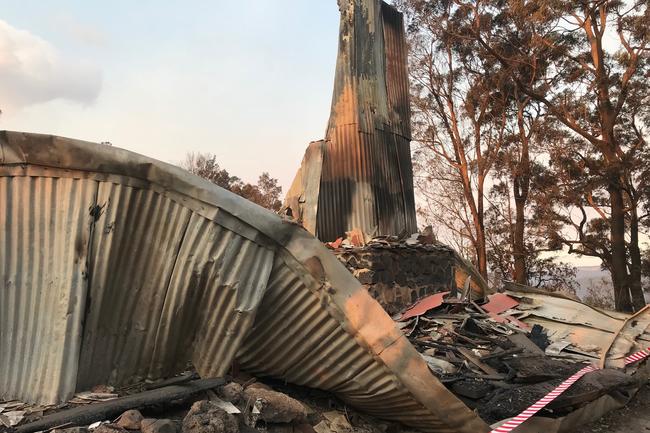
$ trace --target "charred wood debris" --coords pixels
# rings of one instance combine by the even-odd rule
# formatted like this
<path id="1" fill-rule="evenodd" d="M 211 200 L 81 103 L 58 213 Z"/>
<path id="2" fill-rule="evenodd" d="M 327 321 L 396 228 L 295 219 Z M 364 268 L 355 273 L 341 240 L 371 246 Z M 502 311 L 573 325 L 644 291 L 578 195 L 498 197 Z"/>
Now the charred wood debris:
<path id="1" fill-rule="evenodd" d="M 89 391 L 80 393 L 67 403 L 51 406 L 36 406 L 14 401 L 0 402 L 0 431 L 10 433 L 31 433 L 51 431 L 57 433 L 129 433 L 133 432 L 152 433 L 242 433 L 268 432 L 273 433 L 395 433 L 409 430 L 398 424 L 380 420 L 358 412 L 346 405 L 330 393 L 306 388 L 268 379 L 263 382 L 245 373 L 235 373 L 226 379 L 201 379 L 191 370 L 184 374 L 168 380 L 150 383 L 142 383 L 117 390 L 109 386 L 98 386 Z"/>

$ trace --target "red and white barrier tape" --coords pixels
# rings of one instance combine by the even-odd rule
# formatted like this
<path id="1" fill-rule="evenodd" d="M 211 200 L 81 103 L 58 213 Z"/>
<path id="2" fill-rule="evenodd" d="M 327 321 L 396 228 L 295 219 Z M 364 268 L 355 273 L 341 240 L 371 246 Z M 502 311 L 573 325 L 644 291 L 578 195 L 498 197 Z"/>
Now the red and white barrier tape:
<path id="1" fill-rule="evenodd" d="M 625 364 L 628 365 L 641 361 L 646 358 L 650 356 L 650 348 L 647 350 L 645 350 L 634 354 L 630 356 L 625 359 Z"/>
<path id="2" fill-rule="evenodd" d="M 553 391 L 516 417 L 491 432 L 494 433 L 508 433 L 512 431 L 532 417 L 548 405 L 562 394 L 576 382 L 587 374 L 597 370 L 598 368 L 594 366 L 590 366 L 581 370 L 559 386 Z"/>
<path id="3" fill-rule="evenodd" d="M 491 433 L 507 433 L 511 432 L 521 425 L 547 406 L 565 392 L 574 384 L 584 376 L 589 373 L 599 370 L 597 366 L 588 366 L 572 376 L 543 398 L 519 415 L 492 431 Z M 626 365 L 641 361 L 650 356 L 650 349 L 633 354 L 625 359 Z"/>

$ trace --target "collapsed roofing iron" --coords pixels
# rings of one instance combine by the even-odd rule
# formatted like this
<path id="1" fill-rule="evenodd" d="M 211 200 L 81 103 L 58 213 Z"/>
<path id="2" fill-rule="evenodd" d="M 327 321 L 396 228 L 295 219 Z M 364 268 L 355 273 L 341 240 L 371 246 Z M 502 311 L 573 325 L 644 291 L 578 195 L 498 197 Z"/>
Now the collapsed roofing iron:
<path id="1" fill-rule="evenodd" d="M 173 166 L 112 147 L 43 135 L 2 132 L 0 138 L 0 275 L 0 397 L 43 403 L 61 401 L 100 382 L 119 385 L 145 378 L 159 378 L 179 372 L 191 360 L 203 377 L 225 374 L 235 360 L 253 374 L 271 376 L 296 384 L 332 391 L 348 403 L 371 414 L 431 432 L 485 432 L 490 429 L 441 384 L 395 324 L 334 256 L 318 241 L 301 228 L 241 198 Z"/>
<path id="2" fill-rule="evenodd" d="M 323 241 L 333 241 L 350 230 L 357 228 L 370 235 L 390 235 L 411 234 L 417 231 L 410 145 L 411 138 L 407 49 L 402 15 L 395 8 L 380 0 L 340 0 L 341 19 L 340 38 L 332 109 L 325 141 L 313 143 L 308 149 L 302 166 L 287 197 L 286 205 L 297 220 Z"/>

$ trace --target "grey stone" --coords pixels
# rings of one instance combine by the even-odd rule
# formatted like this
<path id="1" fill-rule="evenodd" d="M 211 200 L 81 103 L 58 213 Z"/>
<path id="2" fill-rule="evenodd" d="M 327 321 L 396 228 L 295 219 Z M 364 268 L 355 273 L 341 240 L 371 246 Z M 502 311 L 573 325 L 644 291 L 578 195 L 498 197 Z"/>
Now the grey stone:
<path id="1" fill-rule="evenodd" d="M 177 433 L 178 431 L 177 425 L 172 421 L 168 419 L 144 419 L 141 423 L 141 433 Z"/>
<path id="2" fill-rule="evenodd" d="M 214 403 L 206 400 L 194 403 L 192 407 L 184 419 L 182 425 L 182 433 L 239 433 L 239 426 L 235 417 L 219 407 Z"/>
<path id="3" fill-rule="evenodd" d="M 220 391 L 221 394 L 226 401 L 233 403 L 237 403 L 241 401 L 243 393 L 243 388 L 239 383 L 231 382 L 223 387 Z"/>
<path id="4" fill-rule="evenodd" d="M 121 415 L 117 421 L 116 425 L 122 428 L 129 430 L 139 430 L 141 426 L 141 423 L 144 418 L 141 413 L 137 410 L 128 410 Z"/>
<path id="5" fill-rule="evenodd" d="M 289 423 L 299 421 L 304 421 L 307 417 L 307 411 L 304 405 L 298 401 L 282 393 L 265 389 L 254 388 L 248 387 L 244 392 L 244 396 L 249 404 L 252 404 L 259 400 L 261 403 L 259 419 L 272 423 Z"/>

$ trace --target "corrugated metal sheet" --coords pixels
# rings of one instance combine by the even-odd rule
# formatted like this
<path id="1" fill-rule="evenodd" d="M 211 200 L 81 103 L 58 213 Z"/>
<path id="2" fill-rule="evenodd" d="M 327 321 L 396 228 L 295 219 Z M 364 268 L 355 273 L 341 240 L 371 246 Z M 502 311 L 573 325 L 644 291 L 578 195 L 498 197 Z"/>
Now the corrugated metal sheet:
<path id="1" fill-rule="evenodd" d="M 615 368 L 625 368 L 624 358 L 645 348 L 650 334 L 650 307 L 639 312 L 633 316 L 623 315 L 619 313 L 596 309 L 561 294 L 551 293 L 512 283 L 508 285 L 506 293 L 526 305 L 526 314 L 521 320 L 531 325 L 540 325 L 545 329 L 551 342 L 569 342 L 586 359 L 593 361 L 600 361 L 602 367 Z"/>
<path id="2" fill-rule="evenodd" d="M 156 193 L 149 190 L 102 182 L 99 187 L 96 204 L 102 210 L 93 232 L 91 256 L 89 262 L 89 298 L 84 329 L 78 386 L 84 389 L 98 383 L 126 383 L 129 379 L 140 380 L 147 377 L 156 334 L 169 281 L 190 215 L 189 210 Z"/>
<path id="3" fill-rule="evenodd" d="M 96 203 L 103 210 L 97 221 L 90 264 L 90 301 L 85 326 L 78 387 L 85 389 L 97 383 L 124 383 L 173 374 L 184 367 L 190 353 L 198 368 L 207 375 L 218 376 L 226 372 L 242 334 L 231 329 L 246 329 L 252 322 L 250 314 L 258 304 L 269 275 L 273 252 L 218 225 L 156 192 L 109 183 L 101 183 Z M 191 340 L 196 332 L 196 341 Z"/>
<path id="4" fill-rule="evenodd" d="M 95 181 L 65 178 L 21 177 L 0 177 L 0 398 L 15 398 L 39 401 L 56 401 L 60 396 L 74 393 L 80 342 L 81 324 L 86 292 L 86 264 L 91 223 L 87 208 L 93 202 L 97 185 Z"/>
<path id="5" fill-rule="evenodd" d="M 390 121 L 386 129 L 391 132 L 407 139 L 411 139 L 411 131 L 410 118 L 411 114 L 410 105 L 410 94 L 408 68 L 408 49 L 405 36 L 403 16 L 392 6 L 382 2 L 381 8 L 385 51 L 386 84 L 388 96 L 388 109 Z"/>
<path id="6" fill-rule="evenodd" d="M 303 224 L 321 239 L 332 242 L 350 230 L 358 228 L 371 235 L 392 235 L 411 234 L 417 231 L 410 143 L 410 115 L 407 49 L 402 15 L 393 7 L 380 0 L 349 0 L 342 6 L 339 50 L 331 114 L 324 144 L 322 166 L 308 173 L 308 177 L 318 175 L 321 179 L 316 222 L 303 217 Z M 301 169 L 302 177 L 313 164 L 308 161 Z M 289 202 L 289 206 L 296 214 L 296 209 Z"/>
<path id="7" fill-rule="evenodd" d="M 314 292 L 308 288 L 313 285 L 300 279 L 280 256 L 276 261 L 266 296 L 263 301 L 256 323 L 237 356 L 242 368 L 255 374 L 282 378 L 291 383 L 327 390 L 338 394 L 344 401 L 375 416 L 393 419 L 426 431 L 449 431 L 439 416 L 414 399 L 407 388 L 391 374 L 387 374 L 386 365 L 377 362 L 375 354 L 357 340 L 343 324 L 332 319 L 332 315 L 345 314 L 334 307 L 327 309 L 322 306 L 335 304 L 326 290 Z M 436 403 L 444 414 L 453 419 L 453 412 L 462 413 L 466 410 L 456 399 L 446 399 L 446 391 L 439 383 L 426 383 L 430 388 L 421 391 L 441 394 Z M 398 341 L 403 337 L 394 336 Z"/>
<path id="8" fill-rule="evenodd" d="M 323 150 L 325 145 L 325 141 L 311 142 L 304 157 L 300 168 L 286 196 L 284 207 L 291 218 L 295 219 L 300 224 L 311 233 L 316 233 L 316 227 L 321 179 L 321 172 L 323 165 Z"/>
<path id="9" fill-rule="evenodd" d="M 317 233 L 319 238 L 325 241 L 335 240 L 354 228 L 361 228 L 370 235 L 394 235 L 411 234 L 417 231 L 414 200 L 405 196 L 414 196 L 412 191 L 405 195 L 402 174 L 402 164 L 411 167 L 406 171 L 412 182 L 412 169 L 410 159 L 410 143 L 403 137 L 377 130 L 374 134 L 359 133 L 357 125 L 349 125 L 333 129 L 324 149 L 323 163 L 318 212 Z"/>
<path id="10" fill-rule="evenodd" d="M 320 242 L 296 225 L 285 222 L 272 213 L 177 168 L 120 149 L 48 136 L 0 132 L 0 198 L 1 244 L 0 260 L 0 381 L 4 398 L 21 398 L 29 401 L 50 402 L 66 399 L 75 390 L 106 382 L 119 385 L 145 377 L 158 378 L 180 371 L 190 359 L 204 377 L 223 374 L 235 359 L 252 372 L 334 392 L 347 402 L 380 417 L 400 421 L 428 432 L 487 433 L 488 427 L 432 376 L 423 360 L 386 313 Z"/>

